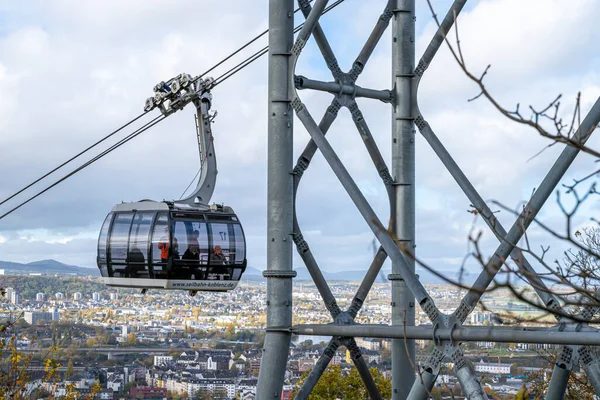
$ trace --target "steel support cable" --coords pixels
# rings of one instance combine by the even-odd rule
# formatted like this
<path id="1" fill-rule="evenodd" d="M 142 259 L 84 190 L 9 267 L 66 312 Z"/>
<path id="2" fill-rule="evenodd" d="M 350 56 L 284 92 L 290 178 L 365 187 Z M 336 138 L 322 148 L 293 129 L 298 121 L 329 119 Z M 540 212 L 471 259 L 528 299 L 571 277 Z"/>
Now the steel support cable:
<path id="1" fill-rule="evenodd" d="M 160 115 L 144 125 L 143 126 L 119 141 L 93 158 L 78 167 L 52 184 L 47 187 L 0 216 L 0 220 L 1 220 L 15 211 L 22 207 L 51 189 L 70 177 L 74 175 L 101 158 L 128 142 L 155 125 L 167 118 L 166 116 Z"/>
<path id="2" fill-rule="evenodd" d="M 0 206 L 23 192 L 82 155 L 122 130 L 148 113 L 144 112 L 119 128 L 66 161 L 2 201 Z M 268 52 L 268 45 L 253 55 L 229 70 L 225 73 L 219 76 L 215 82 L 214 86 L 216 86 L 246 67 Z M 213 70 L 250 45 L 268 32 L 268 29 L 263 32 L 239 48 L 215 65 L 197 77 L 194 82 Z M 37 194 L 0 217 L 1 219 L 40 195 L 41 193 Z M 346 0 L 339 0 L 324 10 L 323 15 Z M 304 24 L 300 24 L 294 31 L 296 33 L 301 29 Z M 298 12 L 301 8 L 297 8 L 294 13 Z M 62 182 L 64 178 L 59 181 Z"/>
<path id="3" fill-rule="evenodd" d="M 0 202 L 0 206 L 4 204 L 15 197 L 58 170 L 92 149 L 124 129 L 147 114 L 149 111 L 143 113 L 136 117 L 85 149 L 32 182 Z M 194 82 L 203 76 L 209 73 L 230 59 L 270 31 L 267 29 L 243 45 L 226 57 L 197 77 Z M 264 54 L 263 49 L 228 71 L 220 77 L 222 77 L 231 72 L 238 67 L 249 60 L 248 65 Z M 233 73 L 225 78 L 226 79 L 243 69 L 243 67 L 233 72 Z M 301 9 L 297 8 L 294 12 L 295 14 Z M 268 46 L 266 48 L 268 51 Z"/>
<path id="4" fill-rule="evenodd" d="M 50 171 L 35 180 L 5 199 L 0 202 L 0 206 L 4 204 L 15 197 L 39 182 L 74 160 L 89 151 L 95 147 L 113 136 L 122 130 L 138 120 L 147 114 L 149 112 L 144 112 L 112 132 L 80 152 L 66 161 L 65 161 Z"/>
<path id="5" fill-rule="evenodd" d="M 193 178 L 187 186 L 183 192 L 180 197 L 180 201 L 181 200 L 192 185 L 196 180 L 197 176 L 198 177 L 202 170 L 202 166 L 201 166 L 196 173 Z"/>
<path id="6" fill-rule="evenodd" d="M 215 79 L 215 86 L 223 82 L 261 57 L 268 52 L 269 47 L 265 46 L 254 54 L 238 64 L 232 68 Z M 324 9 L 321 15 L 324 15 L 345 1 L 346 0 L 338 0 L 329 6 Z M 297 26 L 294 30 L 294 33 L 298 33 L 304 25 L 303 23 Z"/>
<path id="7" fill-rule="evenodd" d="M 240 47 L 222 60 L 218 63 L 201 74 L 192 81 L 195 82 L 215 69 L 224 63 L 256 41 L 262 37 L 270 31 L 267 29 Z M 294 10 L 294 14 L 295 14 L 302 9 L 300 7 Z M 309 4 L 310 3 L 315 0 L 309 0 Z"/>
<path id="8" fill-rule="evenodd" d="M 212 138 L 212 133 L 211 136 L 211 140 L 209 145 L 205 154 L 202 154 L 202 157 L 200 166 L 194 177 L 190 182 L 182 194 L 181 193 L 180 200 L 181 200 L 192 185 L 196 180 L 196 179 L 200 174 L 205 166 L 207 162 L 208 154 L 214 145 Z"/>

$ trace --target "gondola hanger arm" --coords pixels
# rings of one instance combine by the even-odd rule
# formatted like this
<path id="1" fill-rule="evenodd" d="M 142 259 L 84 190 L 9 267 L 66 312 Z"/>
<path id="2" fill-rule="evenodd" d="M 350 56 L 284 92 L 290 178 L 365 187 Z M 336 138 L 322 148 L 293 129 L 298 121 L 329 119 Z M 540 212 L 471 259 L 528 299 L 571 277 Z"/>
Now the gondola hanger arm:
<path id="1" fill-rule="evenodd" d="M 157 107 L 163 115 L 168 116 L 184 108 L 191 103 L 195 105 L 197 116 L 197 137 L 201 167 L 201 171 L 196 188 L 188 197 L 175 201 L 178 204 L 184 204 L 196 206 L 201 205 L 208 205 L 213 193 L 216 182 L 217 170 L 216 158 L 212 133 L 211 124 L 216 116 L 217 112 L 210 113 L 212 97 L 210 90 L 215 86 L 215 80 L 211 78 L 193 78 L 188 74 L 180 74 L 166 82 L 162 81 L 154 87 L 154 96 L 147 99 L 143 110 L 150 111 Z"/>

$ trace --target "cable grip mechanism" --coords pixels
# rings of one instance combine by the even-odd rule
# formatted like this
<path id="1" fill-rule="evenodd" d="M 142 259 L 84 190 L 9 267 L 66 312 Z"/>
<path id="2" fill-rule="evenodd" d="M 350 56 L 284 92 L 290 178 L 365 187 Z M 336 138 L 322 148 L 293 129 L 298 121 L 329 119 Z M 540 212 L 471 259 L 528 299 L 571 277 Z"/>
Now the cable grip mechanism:
<path id="1" fill-rule="evenodd" d="M 162 81 L 153 87 L 154 96 L 148 98 L 145 102 L 144 111 L 149 112 L 155 108 L 159 108 L 162 114 L 166 116 L 184 108 L 188 104 L 198 99 L 210 91 L 215 86 L 215 80 L 211 77 L 204 79 L 198 77 L 194 78 L 189 74 L 183 73 L 166 81 Z"/>

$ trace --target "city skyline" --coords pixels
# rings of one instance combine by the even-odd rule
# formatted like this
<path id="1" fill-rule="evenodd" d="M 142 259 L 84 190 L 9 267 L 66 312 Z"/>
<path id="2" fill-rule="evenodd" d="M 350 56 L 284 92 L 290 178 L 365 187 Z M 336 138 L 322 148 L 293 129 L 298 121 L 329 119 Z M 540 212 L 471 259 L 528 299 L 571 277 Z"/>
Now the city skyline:
<path id="1" fill-rule="evenodd" d="M 0 21 L 7 21 L 0 33 L 0 90 L 11 94 L 0 123 L 1 143 L 15 149 L 0 161 L 1 168 L 16 172 L 0 178 L 0 196 L 5 197 L 140 111 L 154 84 L 182 72 L 197 74 L 243 42 L 244 34 L 266 26 L 266 9 L 239 2 L 225 10 L 217 6 L 203 9 L 202 25 L 198 23 L 191 1 L 166 14 L 155 2 L 132 5 L 94 3 L 89 9 L 67 1 L 51 8 L 38 1 L 26 10 L 0 1 Z M 2 221 L 0 225 L 0 258 L 23 263 L 51 257 L 68 264 L 94 267 L 96 238 L 102 220 L 113 204 L 123 200 L 177 198 L 195 174 L 198 164 L 190 110 L 174 117 Z M 488 79 L 491 90 L 509 106 L 518 102 L 544 104 L 562 92 L 566 111 L 580 90 L 583 114 L 600 91 L 596 58 L 586 56 L 598 33 L 585 31 L 598 5 L 590 1 L 579 7 L 536 1 L 524 5 L 512 0 L 472 2 L 466 7 L 459 24 L 466 58 L 474 70 L 492 64 Z M 508 123 L 483 101 L 467 102 L 476 92 L 443 48 L 422 85 L 421 101 L 442 140 L 486 199 L 497 199 L 511 208 L 527 199 L 560 149 L 556 146 L 535 157 L 548 143 L 534 133 Z M 247 234 L 249 264 L 265 269 L 266 117 L 266 60 L 261 60 L 214 90 L 213 108 L 220 111 L 214 127 L 219 174 L 214 200 L 234 206 Z M 362 270 L 369 264 L 372 235 L 319 155 L 299 191 L 298 215 L 306 237 L 325 271 Z M 468 212 L 469 204 L 419 136 L 417 142 L 417 254 L 425 262 L 443 272 L 455 272 L 468 250 L 468 234 L 475 218 Z M 330 131 L 333 144 L 350 164 L 358 184 L 384 220 L 387 216 L 386 200 L 376 172 L 364 152 L 356 152 L 361 140 L 345 135 L 352 130 L 344 120 Z M 389 38 L 385 38 L 359 82 L 368 87 L 389 87 Z M 388 143 L 389 110 L 384 104 L 365 104 L 364 113 L 379 144 Z M 433 34 L 434 24 L 425 4 L 418 3 L 417 55 Z M 325 69 L 318 59 L 316 46 L 309 41 L 299 72 L 324 78 Z M 40 90 L 53 93 L 51 103 L 39 112 L 45 123 L 42 127 L 29 117 L 29 105 Z M 558 258 L 565 247 L 533 227 L 529 235 L 534 244 L 552 245 L 549 257 Z M 558 228 L 564 223 L 556 205 L 550 200 L 540 217 Z M 588 156 L 577 160 L 564 183 L 588 170 L 592 161 Z M 370 27 L 358 25 L 343 30 L 359 43 Z M 348 65 L 356 49 L 348 44 L 337 52 L 341 63 Z M 334 11 L 324 18 L 335 32 L 343 22 Z M 483 250 L 490 250 L 497 240 L 485 231 L 482 242 Z M 366 18 L 378 15 L 380 7 L 361 6 Z M 558 21 L 567 28 L 560 35 L 545 28 Z M 147 154 L 169 155 L 163 164 L 149 161 Z M 310 94 L 312 101 L 325 105 L 326 95 Z M 308 136 L 298 128 L 297 150 Z M 500 221 L 512 221 L 509 211 L 497 214 Z M 586 216 L 598 209 L 593 203 L 581 212 Z M 447 0 L 432 3 L 440 10 L 448 8 Z M 582 218 L 574 224 L 579 227 L 587 223 Z M 389 162 L 388 146 L 381 146 Z M 479 266 L 470 263 L 469 269 L 476 272 Z M 303 264 L 295 257 L 296 268 Z"/>

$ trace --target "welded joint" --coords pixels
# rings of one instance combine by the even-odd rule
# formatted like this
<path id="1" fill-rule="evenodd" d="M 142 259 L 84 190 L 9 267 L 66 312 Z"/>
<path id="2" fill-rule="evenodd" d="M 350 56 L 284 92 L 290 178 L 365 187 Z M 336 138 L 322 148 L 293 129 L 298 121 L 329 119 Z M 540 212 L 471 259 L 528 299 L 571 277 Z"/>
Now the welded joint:
<path id="1" fill-rule="evenodd" d="M 438 347 L 435 347 L 432 353 L 428 358 L 424 365 L 423 364 L 423 369 L 427 371 L 432 374 L 437 375 L 439 372 L 441 364 L 445 356 L 445 352 Z"/>
<path id="2" fill-rule="evenodd" d="M 425 312 L 432 323 L 435 323 L 440 315 L 440 313 L 438 309 L 431 298 L 427 297 L 421 301 L 420 305 L 423 311 Z"/>
<path id="3" fill-rule="evenodd" d="M 341 343 L 340 344 L 339 338 L 335 338 L 335 341 L 332 337 L 332 340 L 323 352 L 323 355 L 329 359 L 331 359 L 335 356 L 335 352 L 336 352 Z"/>
<path id="4" fill-rule="evenodd" d="M 304 157 L 300 157 L 297 162 L 297 163 L 292 172 L 292 174 L 296 176 L 300 179 L 303 175 L 303 174 L 307 169 L 309 165 L 309 160 Z"/>
<path id="5" fill-rule="evenodd" d="M 463 300 L 461 300 L 461 302 L 459 306 L 454 312 L 452 315 L 453 318 L 461 323 L 463 323 L 472 310 L 470 306 Z"/>
<path id="6" fill-rule="evenodd" d="M 459 346 L 449 345 L 448 349 L 450 353 L 449 357 L 454 366 L 455 372 L 465 367 L 468 367 L 468 361 L 464 354 Z"/>
<path id="7" fill-rule="evenodd" d="M 364 119 L 363 115 L 358 106 L 357 103 L 353 101 L 348 107 L 347 107 L 351 114 L 352 118 L 354 122 L 359 122 L 363 120 Z"/>
<path id="8" fill-rule="evenodd" d="M 585 366 L 589 365 L 593 363 L 598 363 L 598 357 L 593 354 L 587 346 L 581 346 L 577 351 L 579 358 L 580 362 Z"/>
<path id="9" fill-rule="evenodd" d="M 415 124 L 421 133 L 427 126 L 427 123 L 420 113 L 415 119 Z"/>
<path id="10" fill-rule="evenodd" d="M 383 12 L 381 16 L 380 15 L 380 20 L 384 22 L 385 23 L 389 23 L 393 15 L 393 12 L 391 8 L 387 7 L 386 7 Z"/>
<path id="11" fill-rule="evenodd" d="M 359 75 L 361 74 L 364 69 L 364 64 L 358 61 L 355 61 L 351 69 L 348 73 L 348 75 L 352 80 L 353 82 L 357 80 Z"/>
<path id="12" fill-rule="evenodd" d="M 300 9 L 304 10 L 309 9 L 311 8 L 310 4 L 311 0 L 298 0 L 298 4 L 300 8 Z"/>
<path id="13" fill-rule="evenodd" d="M 342 343 L 350 352 L 352 360 L 356 360 L 362 357 L 362 353 L 356 342 L 354 338 L 347 337 L 349 338 L 341 338 Z"/>
<path id="14" fill-rule="evenodd" d="M 296 96 L 291 102 L 291 105 L 293 109 L 294 109 L 296 113 L 299 113 L 305 109 L 304 105 L 300 99 Z"/>
<path id="15" fill-rule="evenodd" d="M 339 310 L 339 306 L 338 308 L 339 312 L 335 315 L 334 316 L 334 320 L 333 324 L 336 325 L 346 326 L 349 325 L 356 325 L 356 322 L 355 322 L 353 317 L 347 311 L 343 311 Z M 337 307 L 337 302 L 336 305 Z"/>
<path id="16" fill-rule="evenodd" d="M 379 175 L 381 178 L 385 186 L 393 186 L 395 182 L 394 181 L 390 173 L 388 168 L 386 166 L 386 168 L 379 171 Z"/>
<path id="17" fill-rule="evenodd" d="M 343 73 L 337 61 L 338 60 L 332 59 L 334 60 L 327 61 L 326 64 L 328 68 L 331 72 L 334 79 L 338 80 L 343 74 Z"/>
<path id="18" fill-rule="evenodd" d="M 337 116 L 338 113 L 342 106 L 341 102 L 336 98 L 335 98 L 327 109 L 327 112 L 331 113 L 332 115 Z"/>
<path id="19" fill-rule="evenodd" d="M 428 68 L 428 64 L 423 60 L 421 59 L 415 69 L 414 74 L 420 78 Z"/>
<path id="20" fill-rule="evenodd" d="M 363 304 L 363 300 L 357 297 L 354 297 L 350 306 L 347 311 L 350 316 L 354 319 L 355 319 Z"/>
<path id="21" fill-rule="evenodd" d="M 575 353 L 573 347 L 564 345 L 561 350 L 561 351 L 557 356 L 555 364 L 564 369 L 571 370 L 576 362 L 576 358 L 579 358 L 579 352 Z"/>
<path id="22" fill-rule="evenodd" d="M 298 57 L 301 52 L 306 44 L 306 41 L 299 37 L 298 37 L 291 50 L 291 54 L 292 54 L 296 57 Z"/>
<path id="23" fill-rule="evenodd" d="M 553 296 L 547 303 L 546 306 L 547 310 L 556 317 L 559 321 L 563 319 L 561 316 L 563 313 L 562 307 L 560 305 Z"/>
<path id="24" fill-rule="evenodd" d="M 305 253 L 309 251 L 309 247 L 308 243 L 304 240 L 302 233 L 298 232 L 292 234 L 292 238 L 297 248 L 300 252 L 301 253 Z"/>
<path id="25" fill-rule="evenodd" d="M 598 307 L 590 306 L 591 305 L 587 305 L 585 306 L 584 306 L 582 311 L 580 315 L 581 319 L 585 320 L 586 321 L 591 321 L 594 317 L 598 311 Z"/>
<path id="26" fill-rule="evenodd" d="M 342 314 L 342 312 L 335 298 L 330 302 L 325 304 L 327 309 L 335 320 Z"/>

